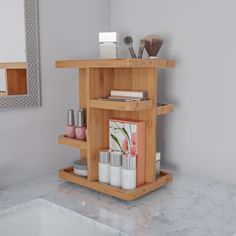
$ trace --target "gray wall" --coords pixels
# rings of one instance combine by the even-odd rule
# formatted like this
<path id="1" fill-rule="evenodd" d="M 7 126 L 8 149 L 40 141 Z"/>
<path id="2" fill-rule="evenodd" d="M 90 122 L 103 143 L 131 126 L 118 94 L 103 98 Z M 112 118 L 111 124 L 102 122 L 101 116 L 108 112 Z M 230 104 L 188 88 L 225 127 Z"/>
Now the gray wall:
<path id="1" fill-rule="evenodd" d="M 39 0 L 40 29 L 40 40 L 42 87 L 42 100 L 43 106 L 39 108 L 27 110 L 6 112 L 1 112 L 0 117 L 0 188 L 42 176 L 52 173 L 56 173 L 59 168 L 69 165 L 78 157 L 78 151 L 73 149 L 62 147 L 57 144 L 57 136 L 63 133 L 66 121 L 66 110 L 71 107 L 78 108 L 77 95 L 77 70 L 70 70 L 54 69 L 55 59 L 85 58 L 98 57 L 97 35 L 99 31 L 104 31 L 109 30 L 110 24 L 110 4 L 109 0 L 70 0 L 69 2 L 66 0 Z"/>
<path id="2" fill-rule="evenodd" d="M 235 90 L 236 85 L 235 78 L 236 33 L 234 27 L 236 19 L 235 10 L 236 5 L 234 0 L 219 1 L 209 0 L 200 0 L 196 1 L 182 0 L 175 1 L 169 0 L 162 1 L 158 0 L 118 0 L 111 0 L 111 30 L 120 32 L 122 38 L 125 34 L 131 34 L 136 41 L 149 34 L 157 34 L 163 36 L 165 40 L 160 56 L 165 58 L 178 60 L 176 69 L 161 71 L 159 81 L 159 92 L 158 96 L 161 101 L 175 103 L 174 113 L 159 120 L 159 149 L 163 154 L 163 162 L 183 171 L 205 176 L 227 182 L 236 183 L 235 126 L 236 114 L 234 103 L 236 99 Z"/>

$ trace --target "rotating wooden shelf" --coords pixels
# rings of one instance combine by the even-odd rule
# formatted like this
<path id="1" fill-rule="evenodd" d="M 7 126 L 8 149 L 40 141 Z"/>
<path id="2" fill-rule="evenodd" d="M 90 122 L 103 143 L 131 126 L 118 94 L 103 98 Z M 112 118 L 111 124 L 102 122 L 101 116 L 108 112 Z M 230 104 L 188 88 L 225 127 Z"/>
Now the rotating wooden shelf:
<path id="1" fill-rule="evenodd" d="M 66 180 L 79 185 L 90 188 L 97 191 L 119 198 L 123 200 L 128 200 L 126 201 L 134 200 L 167 184 L 172 181 L 172 174 L 167 171 L 162 170 L 159 177 L 154 181 L 151 183 L 147 183 L 139 187 L 138 187 L 134 190 L 126 190 L 96 181 L 90 181 L 85 177 L 79 176 L 73 173 L 73 167 L 68 167 L 63 169 L 59 170 L 59 177 Z"/>
<path id="2" fill-rule="evenodd" d="M 61 136 L 59 138 L 59 143 L 70 146 L 79 148 L 82 150 L 87 149 L 83 153 L 87 155 L 88 171 L 88 177 L 81 177 L 73 173 L 72 167 L 59 170 L 59 177 L 76 184 L 81 185 L 124 200 L 133 200 L 142 196 L 163 186 L 172 181 L 172 175 L 167 171 L 162 171 L 159 177 L 156 176 L 155 165 L 156 143 L 156 131 L 157 125 L 156 116 L 170 113 L 174 109 L 171 104 L 157 104 L 157 75 L 158 69 L 175 67 L 175 61 L 171 60 L 149 59 L 113 59 L 109 60 L 80 60 L 56 61 L 56 68 L 75 68 L 79 69 L 79 94 L 80 106 L 86 109 L 88 136 L 87 142 L 83 142 Z M 98 182 L 98 156 L 99 150 L 109 147 L 109 138 L 108 123 L 110 118 L 141 120 L 145 121 L 146 125 L 146 132 L 145 136 L 146 144 L 146 184 L 129 191 Z M 126 102 L 122 102 L 99 100 L 99 98 L 108 97 L 111 89 L 130 90 L 144 90 L 148 92 L 149 100 L 144 101 Z"/>

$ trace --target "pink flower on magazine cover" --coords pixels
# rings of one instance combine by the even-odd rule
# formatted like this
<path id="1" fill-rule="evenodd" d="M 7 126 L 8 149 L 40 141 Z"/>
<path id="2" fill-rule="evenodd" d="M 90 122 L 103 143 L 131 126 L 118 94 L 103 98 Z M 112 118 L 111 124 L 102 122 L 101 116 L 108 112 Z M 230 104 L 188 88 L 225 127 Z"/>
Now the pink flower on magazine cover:
<path id="1" fill-rule="evenodd" d="M 131 143 L 134 145 L 138 144 L 137 143 L 137 133 L 136 132 L 132 132 L 131 135 Z"/>
<path id="2" fill-rule="evenodd" d="M 128 150 L 128 141 L 127 136 L 122 142 L 122 149 L 124 153 L 125 151 L 125 154 Z"/>
<path id="3" fill-rule="evenodd" d="M 136 148 L 136 145 L 131 145 L 130 148 L 130 154 L 136 155 L 136 150 L 137 152 Z"/>

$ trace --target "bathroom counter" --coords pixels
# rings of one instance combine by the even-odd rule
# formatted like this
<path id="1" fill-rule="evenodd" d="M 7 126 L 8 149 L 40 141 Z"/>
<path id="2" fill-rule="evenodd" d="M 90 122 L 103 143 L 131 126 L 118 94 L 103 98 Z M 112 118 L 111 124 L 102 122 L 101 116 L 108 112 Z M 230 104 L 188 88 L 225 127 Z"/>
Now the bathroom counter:
<path id="1" fill-rule="evenodd" d="M 85 188 L 60 180 L 55 176 L 45 177 L 37 181 L 33 181 L 22 185 L 0 190 L 0 210 L 8 208 L 21 203 L 40 198 L 45 199 L 56 204 L 69 209 L 126 233 L 129 235 L 145 236 L 156 235 L 164 236 L 166 235 L 195 236 L 208 235 L 221 236 L 236 236 L 236 186 L 222 184 L 218 182 L 188 175 L 179 173 L 174 173 L 174 182 L 142 198 L 132 202 L 125 202 Z"/>

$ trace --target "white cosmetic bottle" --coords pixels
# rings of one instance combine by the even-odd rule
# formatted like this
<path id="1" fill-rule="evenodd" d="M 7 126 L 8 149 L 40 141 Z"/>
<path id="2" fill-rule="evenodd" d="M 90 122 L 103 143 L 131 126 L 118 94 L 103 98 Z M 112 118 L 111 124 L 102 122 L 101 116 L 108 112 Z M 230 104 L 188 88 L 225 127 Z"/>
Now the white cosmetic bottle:
<path id="1" fill-rule="evenodd" d="M 137 188 L 136 187 L 136 155 L 128 154 L 122 156 L 122 188 L 125 189 L 129 190 Z"/>
<path id="2" fill-rule="evenodd" d="M 99 153 L 99 181 L 103 183 L 109 183 L 110 177 L 109 179 L 110 173 L 110 150 L 106 149 L 107 150 L 101 150 Z"/>
<path id="3" fill-rule="evenodd" d="M 122 152 L 117 151 L 113 151 L 111 152 L 110 153 L 110 184 L 117 187 L 121 187 L 121 175 L 122 165 L 121 167 L 122 159 Z"/>

